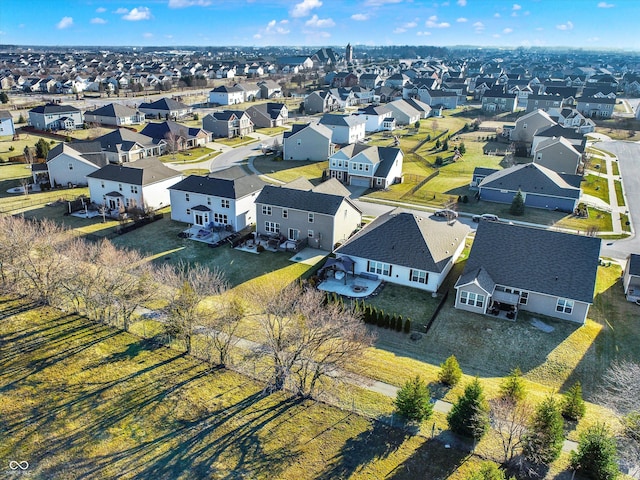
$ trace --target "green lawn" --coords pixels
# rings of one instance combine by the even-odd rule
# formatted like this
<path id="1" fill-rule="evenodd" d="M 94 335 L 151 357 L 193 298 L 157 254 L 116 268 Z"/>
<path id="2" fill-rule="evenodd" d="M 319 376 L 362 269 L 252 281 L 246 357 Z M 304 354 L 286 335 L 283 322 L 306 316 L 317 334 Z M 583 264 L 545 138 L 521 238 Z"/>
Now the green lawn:
<path id="1" fill-rule="evenodd" d="M 609 203 L 609 191 L 607 179 L 606 177 L 602 177 L 598 175 L 585 175 L 581 186 L 584 194 L 591 195 Z"/>
<path id="2" fill-rule="evenodd" d="M 614 180 L 614 186 L 616 194 L 617 202 L 619 206 L 624 206 L 625 204 L 622 185 L 621 181 L 617 180 Z"/>
<path id="3" fill-rule="evenodd" d="M 256 138 L 249 135 L 246 135 L 241 137 L 239 136 L 231 138 L 217 138 L 213 140 L 216 142 L 227 146 L 234 147 L 250 143 L 256 140 Z"/>
<path id="4" fill-rule="evenodd" d="M 52 148 L 61 141 L 57 140 L 53 140 L 49 137 L 44 135 L 39 135 L 31 133 L 26 133 L 19 129 L 18 128 L 19 139 L 15 140 L 10 136 L 5 136 L 0 139 L 0 158 L 3 161 L 8 161 L 11 157 L 23 155 L 24 148 L 27 146 L 31 147 L 35 147 L 36 143 L 41 139 L 43 139 L 49 143 L 51 148 Z"/>
<path id="5" fill-rule="evenodd" d="M 282 393 L 263 394 L 263 385 L 229 370 L 214 370 L 179 352 L 110 328 L 88 323 L 85 319 L 50 309 L 33 307 L 3 298 L 0 352 L 0 401 L 2 405 L 0 457 L 29 461 L 29 477 L 66 479 L 141 478 L 194 479 L 211 478 L 293 479 L 332 478 L 385 478 L 391 471 L 396 479 L 420 478 L 462 480 L 477 458 L 467 461 L 467 454 L 444 446 L 444 442 L 429 440 L 322 403 L 295 400 Z"/>
<path id="6" fill-rule="evenodd" d="M 619 162 L 615 161 L 613 162 L 612 163 L 613 175 L 618 176 L 620 175 L 618 163 Z"/>
<path id="7" fill-rule="evenodd" d="M 32 193 L 27 195 L 19 194 L 8 194 L 0 195 L 0 212 L 13 214 L 27 212 L 25 211 L 36 210 L 41 211 L 46 210 L 45 204 L 59 200 L 72 200 L 81 195 L 88 196 L 88 188 L 84 187 L 83 188 L 63 189 L 58 189 L 51 191 Z M 4 187 L 5 181 L 0 181 L 0 185 Z M 44 216 L 48 215 L 45 212 Z"/>
<path id="8" fill-rule="evenodd" d="M 198 147 L 192 149 L 181 151 L 174 154 L 170 153 L 161 156 L 160 160 L 164 162 L 171 162 L 188 163 L 205 161 L 219 155 L 220 151 L 215 151 L 206 147 Z"/>
<path id="9" fill-rule="evenodd" d="M 387 283 L 377 297 L 368 297 L 366 303 L 374 306 L 391 315 L 401 315 L 405 319 L 410 318 L 415 329 L 420 329 L 420 326 L 425 325 L 435 310 L 439 302 L 441 297 L 436 298 L 432 298 L 431 293 L 412 288 Z"/>
<path id="10" fill-rule="evenodd" d="M 289 182 L 300 177 L 305 177 L 315 184 L 320 183 L 322 178 L 323 171 L 328 168 L 328 161 L 322 162 L 293 161 L 289 160 L 276 160 L 276 157 L 271 155 L 261 155 L 254 158 L 254 166 L 259 172 L 277 180 L 284 182 Z"/>
<path id="11" fill-rule="evenodd" d="M 290 129 L 287 127 L 271 127 L 269 128 L 260 128 L 255 130 L 257 134 L 258 133 L 265 135 L 271 136 L 275 136 L 285 131 L 287 131 Z"/>

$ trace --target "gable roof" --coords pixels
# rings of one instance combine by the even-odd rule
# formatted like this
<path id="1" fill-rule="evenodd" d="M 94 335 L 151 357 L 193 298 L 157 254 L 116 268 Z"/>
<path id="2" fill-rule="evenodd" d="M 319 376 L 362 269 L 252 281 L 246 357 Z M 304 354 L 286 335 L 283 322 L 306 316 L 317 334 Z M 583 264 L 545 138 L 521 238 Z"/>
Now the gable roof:
<path id="1" fill-rule="evenodd" d="M 183 103 L 177 101 L 173 99 L 164 97 L 154 102 L 148 103 L 141 103 L 139 109 L 148 109 L 168 111 L 176 111 L 181 110 L 190 109 L 191 107 Z"/>
<path id="2" fill-rule="evenodd" d="M 324 125 L 343 126 L 352 127 L 357 125 L 366 123 L 366 119 L 365 119 L 358 115 L 348 115 L 328 114 L 324 114 L 320 120 L 318 124 Z"/>
<path id="3" fill-rule="evenodd" d="M 107 158 L 102 152 L 101 146 L 99 142 L 91 141 L 93 142 L 81 142 L 67 143 L 63 142 L 57 145 L 48 152 L 46 161 L 48 162 L 54 159 L 63 153 L 79 160 L 88 162 L 99 168 L 105 166 L 108 162 Z"/>
<path id="4" fill-rule="evenodd" d="M 580 188 L 569 183 L 566 178 L 568 176 L 563 176 L 552 170 L 536 163 L 527 163 L 500 170 L 487 176 L 480 182 L 479 187 L 513 191 L 521 190 L 526 193 L 539 194 L 551 196 L 574 198 L 576 199 L 580 197 Z"/>
<path id="5" fill-rule="evenodd" d="M 157 145 L 160 141 L 148 136 L 124 128 L 120 128 L 95 139 L 95 141 L 100 143 L 103 150 L 110 151 L 117 151 L 121 150 L 126 151 L 130 149 L 137 144 L 143 146 Z"/>
<path id="6" fill-rule="evenodd" d="M 173 134 L 177 136 L 184 136 L 188 138 L 197 136 L 201 132 L 201 128 L 189 127 L 173 121 L 166 121 L 159 123 L 149 123 L 141 130 L 140 134 L 145 135 L 154 139 L 166 139 L 168 134 Z"/>
<path id="7" fill-rule="evenodd" d="M 543 137 L 563 137 L 566 139 L 576 139 L 585 140 L 584 134 L 579 132 L 572 128 L 562 127 L 564 126 L 556 124 L 545 128 L 540 128 L 535 132 L 534 136 Z"/>
<path id="8" fill-rule="evenodd" d="M 630 275 L 639 276 L 640 276 L 640 255 L 636 254 L 630 254 L 628 258 L 628 271 Z"/>
<path id="9" fill-rule="evenodd" d="M 267 184 L 256 175 L 248 175 L 242 171 L 243 175 L 239 176 L 237 170 L 233 170 L 239 167 L 232 167 L 221 171 L 212 173 L 206 176 L 192 175 L 173 185 L 168 189 L 232 199 L 238 199 L 251 194 L 260 190 Z"/>
<path id="10" fill-rule="evenodd" d="M 127 117 L 135 115 L 140 114 L 137 110 L 122 104 L 116 103 L 112 103 L 103 106 L 94 110 L 88 111 L 84 113 L 98 116 L 112 117 L 114 118 L 119 117 Z"/>
<path id="11" fill-rule="evenodd" d="M 230 86 L 221 85 L 211 90 L 210 92 L 215 93 L 237 93 L 245 91 L 239 87 L 236 85 Z"/>
<path id="12" fill-rule="evenodd" d="M 479 222 L 475 238 L 461 278 L 467 274 L 483 267 L 495 283 L 508 287 L 591 303 L 593 299 L 601 241 L 597 238 L 498 222 Z"/>
<path id="13" fill-rule="evenodd" d="M 286 139 L 304 130 L 312 131 L 317 133 L 325 137 L 330 141 L 332 136 L 332 133 L 330 129 L 324 125 L 320 124 L 308 123 L 310 124 L 295 124 L 292 126 L 292 130 L 288 132 L 284 132 L 283 139 Z"/>
<path id="14" fill-rule="evenodd" d="M 467 226 L 457 221 L 452 223 L 418 215 L 400 209 L 396 209 L 377 218 L 348 240 L 336 250 L 336 253 L 344 254 L 431 272 L 441 273 L 453 256 L 455 252 L 470 230 Z"/>
<path id="15" fill-rule="evenodd" d="M 29 113 L 50 114 L 60 114 L 72 112 L 80 112 L 80 110 L 75 107 L 69 105 L 53 104 L 47 104 L 42 106 L 38 106 L 30 110 L 29 109 Z"/>
<path id="16" fill-rule="evenodd" d="M 314 189 L 305 189 L 297 187 L 293 181 L 292 189 L 289 184 L 280 186 L 270 185 L 266 185 L 256 199 L 255 203 L 295 209 L 310 212 L 334 216 L 344 201 L 346 202 L 359 212 L 361 212 L 346 196 L 327 193 L 321 191 L 314 191 Z"/>
<path id="17" fill-rule="evenodd" d="M 175 177 L 181 176 L 180 172 L 166 166 L 155 157 L 147 157 L 136 161 L 123 164 L 109 164 L 94 172 L 88 175 L 87 178 L 93 178 L 101 180 L 114 181 L 134 185 L 144 186 Z"/>

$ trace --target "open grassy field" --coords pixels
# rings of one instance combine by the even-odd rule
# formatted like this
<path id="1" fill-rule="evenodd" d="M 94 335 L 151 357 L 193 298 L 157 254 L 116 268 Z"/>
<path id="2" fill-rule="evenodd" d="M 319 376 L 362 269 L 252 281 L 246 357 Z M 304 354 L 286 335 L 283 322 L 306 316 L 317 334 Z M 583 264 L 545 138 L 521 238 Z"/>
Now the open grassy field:
<path id="1" fill-rule="evenodd" d="M 262 384 L 227 370 L 213 370 L 178 351 L 168 349 L 120 331 L 88 323 L 85 319 L 46 308 L 37 308 L 4 298 L 0 304 L 3 320 L 0 326 L 0 402 L 3 412 L 0 422 L 0 458 L 29 462 L 28 478 L 87 479 L 119 478 L 128 479 L 158 478 L 175 479 L 230 478 L 275 479 L 324 478 L 419 478 L 462 480 L 478 460 L 437 440 L 427 439 L 321 403 L 295 400 L 282 393 L 264 394 Z"/>
<path id="2" fill-rule="evenodd" d="M 0 137 L 0 158 L 3 161 L 8 161 L 11 157 L 23 155 L 23 151 L 26 146 L 30 147 L 34 147 L 39 140 L 42 139 L 49 143 L 51 148 L 52 148 L 61 141 L 57 140 L 53 140 L 49 137 L 44 135 L 39 135 L 31 133 L 26 133 L 19 129 L 17 130 L 19 137 L 16 141 L 10 136 L 6 136 Z"/>

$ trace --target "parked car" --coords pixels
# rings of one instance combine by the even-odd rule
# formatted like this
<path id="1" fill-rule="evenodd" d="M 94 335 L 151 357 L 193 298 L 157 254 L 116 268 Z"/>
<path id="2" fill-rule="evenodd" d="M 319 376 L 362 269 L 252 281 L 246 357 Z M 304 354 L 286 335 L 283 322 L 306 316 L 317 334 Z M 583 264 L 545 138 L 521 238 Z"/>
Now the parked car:
<path id="1" fill-rule="evenodd" d="M 481 220 L 494 221 L 500 221 L 499 217 L 497 215 L 491 214 L 485 214 L 487 213 L 479 215 L 474 215 L 472 218 L 473 221 L 477 223 Z"/>
<path id="2" fill-rule="evenodd" d="M 450 209 L 441 209 L 434 212 L 434 215 L 438 217 L 453 218 L 458 218 L 458 212 L 455 211 Z"/>

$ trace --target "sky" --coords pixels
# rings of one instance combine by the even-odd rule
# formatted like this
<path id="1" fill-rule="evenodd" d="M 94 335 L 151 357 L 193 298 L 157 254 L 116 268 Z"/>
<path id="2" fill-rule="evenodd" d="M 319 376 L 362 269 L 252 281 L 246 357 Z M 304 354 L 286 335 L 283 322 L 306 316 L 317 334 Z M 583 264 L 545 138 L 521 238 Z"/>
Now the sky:
<path id="1" fill-rule="evenodd" d="M 158 0 L 151 1 L 101 0 L 70 1 L 59 0 L 3 0 L 0 9 L 0 44 L 36 45 L 171 46 L 261 46 L 278 45 L 295 46 L 382 45 L 424 45 L 445 46 L 462 45 L 516 47 L 520 46 L 567 47 L 590 49 L 611 48 L 640 51 L 640 0 L 445 0 L 436 2 L 425 0 Z"/>

